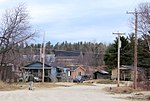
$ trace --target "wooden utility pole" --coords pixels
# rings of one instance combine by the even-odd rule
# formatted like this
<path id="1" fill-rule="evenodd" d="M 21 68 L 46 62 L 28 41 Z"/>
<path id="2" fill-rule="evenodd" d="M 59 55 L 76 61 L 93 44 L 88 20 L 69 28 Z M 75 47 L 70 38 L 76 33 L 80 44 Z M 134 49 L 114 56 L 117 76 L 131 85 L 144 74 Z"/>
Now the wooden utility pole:
<path id="1" fill-rule="evenodd" d="M 134 81 L 133 85 L 134 83 L 134 89 L 137 89 L 137 45 L 138 43 L 137 38 L 138 24 L 138 14 L 142 14 L 145 12 L 137 12 L 136 8 L 134 12 L 127 12 L 127 14 L 133 14 L 135 17 L 135 38 L 134 51 L 134 78 L 133 83 Z"/>
<path id="2" fill-rule="evenodd" d="M 120 36 L 126 33 L 122 33 L 116 32 L 118 33 L 114 33 L 112 34 L 117 34 L 118 36 L 118 62 L 117 75 L 117 87 L 119 87 L 120 79 L 120 49 L 121 47 Z"/>
<path id="3" fill-rule="evenodd" d="M 45 34 L 44 32 L 43 39 L 43 45 L 41 46 L 43 46 L 42 59 L 43 63 L 42 74 L 42 83 L 44 83 L 44 78 L 45 74 L 44 70 L 45 60 Z"/>
<path id="4" fill-rule="evenodd" d="M 41 44 L 40 51 L 40 62 L 42 62 L 42 46 Z"/>

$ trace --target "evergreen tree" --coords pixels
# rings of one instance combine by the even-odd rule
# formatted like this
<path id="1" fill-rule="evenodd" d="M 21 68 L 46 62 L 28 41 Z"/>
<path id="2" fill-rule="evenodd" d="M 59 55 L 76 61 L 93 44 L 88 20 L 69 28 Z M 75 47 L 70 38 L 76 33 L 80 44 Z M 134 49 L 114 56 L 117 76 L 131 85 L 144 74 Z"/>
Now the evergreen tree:
<path id="1" fill-rule="evenodd" d="M 114 68 L 117 67 L 117 63 L 118 57 L 117 59 L 118 55 L 117 57 L 118 53 L 117 54 L 118 50 L 118 41 L 117 37 L 115 41 L 114 39 L 114 43 L 109 45 L 105 52 L 104 59 L 105 63 L 108 67 L 110 71 L 113 67 Z M 132 56 L 130 44 L 129 40 L 123 36 L 120 37 L 121 42 L 120 55 L 120 65 L 130 65 L 133 63 L 132 59 L 133 61 L 132 57 L 133 58 Z"/>

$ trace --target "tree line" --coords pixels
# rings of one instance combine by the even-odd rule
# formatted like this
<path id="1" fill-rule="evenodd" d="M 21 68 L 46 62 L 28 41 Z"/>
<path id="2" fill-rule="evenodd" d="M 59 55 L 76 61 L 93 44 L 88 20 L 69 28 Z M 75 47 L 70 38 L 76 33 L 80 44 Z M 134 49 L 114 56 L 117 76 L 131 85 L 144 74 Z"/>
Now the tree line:
<path id="1" fill-rule="evenodd" d="M 81 53 L 83 57 L 81 58 L 84 58 L 79 60 L 81 64 L 88 65 L 99 66 L 104 65 L 104 61 L 103 61 L 105 50 L 107 46 L 105 44 L 96 42 L 84 42 L 70 43 L 66 41 L 61 43 L 57 43 L 54 45 L 52 45 L 50 41 L 45 44 L 46 49 L 45 47 L 45 53 L 48 54 L 52 54 L 55 52 L 53 51 L 61 50 L 66 51 L 79 50 Z M 31 45 L 25 44 L 25 46 L 23 46 L 25 50 L 26 54 L 30 54 L 32 48 L 32 50 L 33 54 L 40 54 L 39 51 L 42 46 L 42 44 L 29 44 Z M 28 49 L 28 53 L 27 51 Z"/>

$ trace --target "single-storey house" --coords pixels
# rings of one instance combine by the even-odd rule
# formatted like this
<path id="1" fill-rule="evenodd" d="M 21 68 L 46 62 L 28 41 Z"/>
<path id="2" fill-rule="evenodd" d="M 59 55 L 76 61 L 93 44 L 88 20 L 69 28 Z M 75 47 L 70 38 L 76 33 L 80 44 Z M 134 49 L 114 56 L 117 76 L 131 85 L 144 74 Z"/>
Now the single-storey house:
<path id="1" fill-rule="evenodd" d="M 123 65 L 120 67 L 120 80 L 133 80 L 134 74 L 134 69 L 133 71 L 134 67 L 133 66 Z M 137 67 L 138 80 L 143 79 L 143 78 L 145 75 L 141 67 Z M 118 73 L 117 68 L 113 69 L 112 72 L 111 79 L 117 79 L 117 75 Z"/>
<path id="2" fill-rule="evenodd" d="M 85 75 L 86 70 L 84 70 L 86 69 L 81 66 L 66 66 L 68 67 L 64 67 L 64 71 L 69 81 L 73 80 L 74 78 L 78 76 Z"/>

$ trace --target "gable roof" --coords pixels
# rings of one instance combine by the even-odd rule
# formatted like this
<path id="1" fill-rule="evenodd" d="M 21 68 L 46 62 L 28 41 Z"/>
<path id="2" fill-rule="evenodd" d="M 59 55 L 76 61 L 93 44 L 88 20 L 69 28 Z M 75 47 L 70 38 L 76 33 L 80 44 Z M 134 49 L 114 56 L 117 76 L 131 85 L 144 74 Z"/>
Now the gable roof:
<path id="1" fill-rule="evenodd" d="M 74 66 L 69 69 L 72 71 L 73 71 L 77 69 L 78 68 L 80 67 L 78 66 Z"/>
<path id="2" fill-rule="evenodd" d="M 120 70 L 134 70 L 134 66 L 132 65 L 121 65 Z M 137 67 L 138 72 L 139 71 L 143 71 L 144 70 L 143 67 Z"/>
<path id="3" fill-rule="evenodd" d="M 63 50 L 59 50 L 54 52 L 56 57 L 59 56 L 80 56 L 80 50 L 67 51 Z"/>
<path id="4" fill-rule="evenodd" d="M 108 75 L 109 73 L 107 71 L 101 70 L 99 71 L 97 71 L 92 74 L 98 74 L 96 73 L 101 74 Z"/>
<path id="5" fill-rule="evenodd" d="M 71 71 L 75 71 L 76 69 L 80 68 L 84 70 L 85 70 L 83 67 L 79 66 L 72 66 L 68 67 L 64 67 L 67 68 Z"/>
<path id="6" fill-rule="evenodd" d="M 38 61 L 34 62 L 33 62 L 29 64 L 24 66 L 25 69 L 42 69 L 43 65 L 43 63 Z M 50 65 L 44 64 L 45 69 L 47 69 L 51 67 Z"/>

